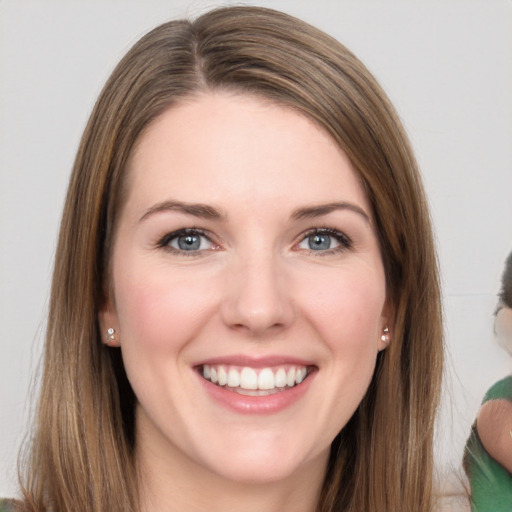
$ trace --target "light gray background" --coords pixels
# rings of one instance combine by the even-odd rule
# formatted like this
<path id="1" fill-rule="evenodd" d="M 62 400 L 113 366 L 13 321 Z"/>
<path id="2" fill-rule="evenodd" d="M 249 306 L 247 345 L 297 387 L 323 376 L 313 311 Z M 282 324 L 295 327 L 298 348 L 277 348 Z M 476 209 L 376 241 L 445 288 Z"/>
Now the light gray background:
<path id="1" fill-rule="evenodd" d="M 332 34 L 354 51 L 370 68 L 390 95 L 405 123 L 422 168 L 436 228 L 443 281 L 449 363 L 443 411 L 439 425 L 438 460 L 442 472 L 459 468 L 463 445 L 485 389 L 511 369 L 511 361 L 492 342 L 492 313 L 505 254 L 512 249 L 512 2 L 508 0 L 367 1 L 355 0 L 277 0 L 244 3 L 266 5 L 297 15 Z M 0 497 L 16 493 L 15 459 L 30 416 L 29 381 L 39 361 L 56 233 L 67 180 L 79 139 L 94 101 L 111 69 L 132 43 L 153 26 L 171 18 L 196 15 L 220 2 L 160 1 L 54 1 L 0 0 Z"/>

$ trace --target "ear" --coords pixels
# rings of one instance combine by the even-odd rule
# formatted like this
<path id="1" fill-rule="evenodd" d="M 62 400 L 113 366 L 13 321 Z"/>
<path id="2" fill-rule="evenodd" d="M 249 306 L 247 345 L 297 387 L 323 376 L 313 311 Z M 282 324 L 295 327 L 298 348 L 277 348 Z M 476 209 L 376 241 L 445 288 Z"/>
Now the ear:
<path id="1" fill-rule="evenodd" d="M 120 344 L 121 334 L 117 314 L 111 300 L 107 298 L 104 304 L 98 314 L 98 318 L 100 329 L 100 335 L 103 343 L 108 346 L 113 347 L 119 347 L 121 343 Z"/>
<path id="2" fill-rule="evenodd" d="M 391 304 L 389 297 L 385 303 L 381 317 L 379 338 L 378 341 L 378 350 L 381 351 L 387 348 L 393 338 L 394 328 L 395 324 L 394 317 L 394 309 Z"/>

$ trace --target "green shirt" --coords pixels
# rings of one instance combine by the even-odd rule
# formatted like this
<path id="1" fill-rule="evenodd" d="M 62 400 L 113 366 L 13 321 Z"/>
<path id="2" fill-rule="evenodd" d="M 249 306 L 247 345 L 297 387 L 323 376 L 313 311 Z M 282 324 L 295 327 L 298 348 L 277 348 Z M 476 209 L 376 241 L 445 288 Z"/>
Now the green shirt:
<path id="1" fill-rule="evenodd" d="M 13 512 L 17 509 L 15 509 L 15 504 L 16 502 L 14 500 L 0 499 L 0 512 Z"/>
<path id="2" fill-rule="evenodd" d="M 512 475 L 500 464 L 487 453 L 478 435 L 475 423 L 466 445 L 464 460 L 464 467 L 470 481 L 472 496 L 471 494 L 472 512 L 512 512 Z M 505 399 L 512 402 L 512 376 L 508 376 L 494 384 L 488 391 L 483 399 L 482 404 L 490 400 Z"/>

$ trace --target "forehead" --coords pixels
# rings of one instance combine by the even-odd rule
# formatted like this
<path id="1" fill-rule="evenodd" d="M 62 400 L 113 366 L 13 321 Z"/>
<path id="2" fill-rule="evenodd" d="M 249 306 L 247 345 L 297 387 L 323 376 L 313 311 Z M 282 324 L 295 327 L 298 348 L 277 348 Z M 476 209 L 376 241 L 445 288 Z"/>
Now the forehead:
<path id="1" fill-rule="evenodd" d="M 368 208 L 367 198 L 347 156 L 327 132 L 305 116 L 292 109 L 255 96 L 222 92 L 209 92 L 190 98 L 170 108 L 153 121 L 142 134 L 130 158 L 128 169 L 128 200 L 145 201 L 165 200 L 169 194 L 181 200 L 231 204 L 250 198 L 252 206 L 274 200 L 282 204 L 297 202 L 325 202 L 351 199 Z"/>

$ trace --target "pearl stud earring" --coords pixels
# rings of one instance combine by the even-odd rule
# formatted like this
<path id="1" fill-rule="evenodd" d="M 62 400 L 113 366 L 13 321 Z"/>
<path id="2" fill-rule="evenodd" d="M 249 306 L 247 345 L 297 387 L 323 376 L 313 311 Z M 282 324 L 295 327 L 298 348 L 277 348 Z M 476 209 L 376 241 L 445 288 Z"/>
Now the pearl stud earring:
<path id="1" fill-rule="evenodd" d="M 111 327 L 107 329 L 106 336 L 106 344 L 110 346 L 113 346 L 116 342 L 115 333 L 115 329 Z"/>

